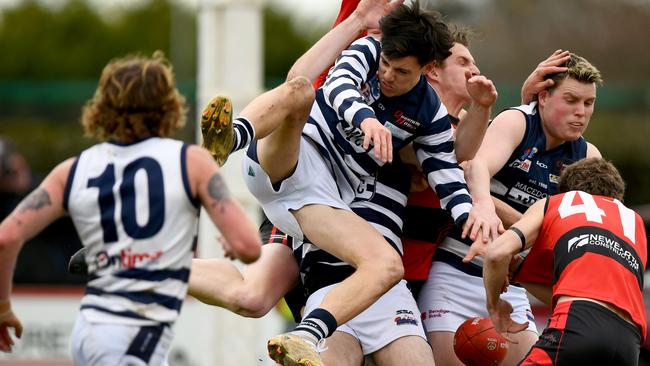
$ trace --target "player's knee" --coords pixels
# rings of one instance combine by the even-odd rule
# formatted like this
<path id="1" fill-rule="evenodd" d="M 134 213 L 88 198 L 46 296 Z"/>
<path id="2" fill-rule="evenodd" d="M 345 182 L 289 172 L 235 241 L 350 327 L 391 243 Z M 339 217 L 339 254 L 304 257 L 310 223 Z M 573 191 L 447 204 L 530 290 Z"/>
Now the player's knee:
<path id="1" fill-rule="evenodd" d="M 234 306 L 234 312 L 242 316 L 252 318 L 260 318 L 266 315 L 270 311 L 273 306 L 272 305 L 268 305 L 263 296 L 248 291 L 240 293 L 235 301 Z"/>
<path id="2" fill-rule="evenodd" d="M 390 247 L 390 251 L 386 251 L 382 254 L 373 258 L 373 266 L 379 273 L 379 277 L 385 287 L 391 287 L 398 283 L 404 277 L 404 267 L 401 258 L 397 252 Z"/>
<path id="3" fill-rule="evenodd" d="M 286 82 L 286 100 L 292 104 L 292 110 L 291 117 L 298 122 L 303 123 L 308 116 L 315 98 L 315 93 L 311 83 L 306 77 L 296 77 Z"/>

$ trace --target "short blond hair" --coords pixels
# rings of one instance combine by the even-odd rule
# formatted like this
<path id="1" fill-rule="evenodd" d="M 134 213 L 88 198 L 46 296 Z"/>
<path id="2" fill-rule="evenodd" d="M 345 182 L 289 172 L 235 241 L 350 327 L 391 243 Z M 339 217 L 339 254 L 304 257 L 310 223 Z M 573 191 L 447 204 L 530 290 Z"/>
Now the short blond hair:
<path id="1" fill-rule="evenodd" d="M 569 69 L 564 72 L 548 75 L 545 79 L 553 79 L 555 84 L 547 90 L 551 93 L 564 79 L 571 78 L 583 83 L 594 83 L 598 86 L 602 85 L 603 79 L 599 70 L 585 58 L 575 54 L 571 53 L 569 58 L 563 66 L 567 67 Z"/>
<path id="2" fill-rule="evenodd" d="M 176 88 L 174 76 L 171 65 L 161 51 L 156 51 L 151 58 L 137 55 L 120 58 L 111 61 L 103 69 L 94 97 L 86 103 L 83 109 L 81 122 L 87 136 L 96 137 L 101 140 L 114 140 L 119 142 L 128 143 L 152 136 L 167 137 L 185 124 L 187 109 L 185 99 Z"/>

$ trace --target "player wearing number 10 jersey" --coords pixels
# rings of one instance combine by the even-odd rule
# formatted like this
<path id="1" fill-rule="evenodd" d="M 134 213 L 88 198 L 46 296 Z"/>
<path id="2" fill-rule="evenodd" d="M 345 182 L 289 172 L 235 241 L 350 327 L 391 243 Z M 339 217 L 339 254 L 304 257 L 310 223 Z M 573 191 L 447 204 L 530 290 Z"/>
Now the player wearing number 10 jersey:
<path id="1" fill-rule="evenodd" d="M 87 133 L 106 141 L 83 151 L 78 158 L 68 159 L 55 168 L 44 181 L 0 226 L 0 350 L 10 353 L 13 342 L 7 329 L 13 327 L 18 337 L 23 329 L 10 307 L 11 276 L 20 246 L 64 213 L 69 213 L 86 250 L 85 259 L 88 266 L 89 280 L 72 336 L 72 350 L 75 365 L 163 365 L 172 337 L 171 326 L 177 318 L 186 293 L 197 226 L 199 204 L 203 205 L 226 239 L 223 250 L 232 257 L 251 263 L 260 255 L 260 244 L 256 229 L 239 204 L 231 198 L 216 165 L 207 151 L 166 137 L 184 123 L 185 101 L 176 89 L 171 68 L 160 54 L 152 58 L 130 57 L 113 61 L 104 68 L 95 96 L 84 109 L 82 123 Z"/>
<path id="2" fill-rule="evenodd" d="M 622 203 L 624 183 L 614 166 L 603 160 L 595 158 L 583 160 L 568 167 L 561 175 L 559 190 L 564 193 L 552 196 L 533 205 L 517 223 L 490 245 L 484 267 L 484 278 L 488 301 L 488 310 L 498 331 L 512 333 L 521 327 L 510 319 L 508 312 L 512 309 L 499 295 L 510 259 L 517 251 L 533 246 L 514 280 L 524 284 L 530 292 L 553 307 L 553 313 L 549 325 L 522 364 L 527 365 L 565 365 L 588 364 L 637 365 L 641 340 L 646 335 L 646 319 L 642 294 L 644 273 L 647 260 L 647 238 L 641 217 Z"/>

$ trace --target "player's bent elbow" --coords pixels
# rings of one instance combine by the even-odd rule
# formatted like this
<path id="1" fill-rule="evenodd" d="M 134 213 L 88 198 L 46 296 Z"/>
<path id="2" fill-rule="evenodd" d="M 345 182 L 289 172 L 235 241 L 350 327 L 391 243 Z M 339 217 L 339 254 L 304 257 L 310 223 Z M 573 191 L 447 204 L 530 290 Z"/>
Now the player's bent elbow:
<path id="1" fill-rule="evenodd" d="M 242 316 L 252 318 L 260 318 L 266 315 L 275 305 L 269 301 L 259 293 L 255 293 L 254 291 L 246 291 L 245 293 L 241 293 L 233 305 L 234 309 L 234 312 Z"/>
<path id="2" fill-rule="evenodd" d="M 255 241 L 248 242 L 240 246 L 239 250 L 236 252 L 238 253 L 237 258 L 244 263 L 249 264 L 254 262 L 260 257 L 261 253 L 261 245 L 258 240 L 253 240 Z"/>

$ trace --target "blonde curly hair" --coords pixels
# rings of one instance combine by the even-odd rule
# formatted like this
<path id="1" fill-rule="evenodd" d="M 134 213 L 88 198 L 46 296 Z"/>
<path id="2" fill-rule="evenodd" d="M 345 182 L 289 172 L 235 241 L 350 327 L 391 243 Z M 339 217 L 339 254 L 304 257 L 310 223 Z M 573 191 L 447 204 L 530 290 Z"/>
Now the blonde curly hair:
<path id="1" fill-rule="evenodd" d="M 83 108 L 81 123 L 87 136 L 95 137 L 101 140 L 113 140 L 123 143 L 130 143 L 148 137 L 167 137 L 185 124 L 187 109 L 186 101 L 176 88 L 174 76 L 171 65 L 162 52 L 156 51 L 151 58 L 137 55 L 120 58 L 111 61 L 103 69 L 95 95 Z"/>

